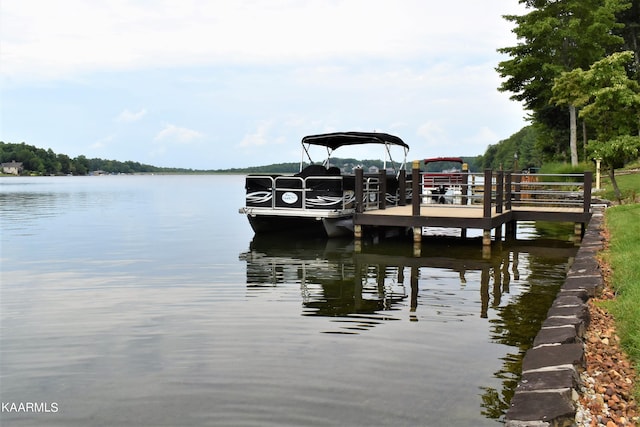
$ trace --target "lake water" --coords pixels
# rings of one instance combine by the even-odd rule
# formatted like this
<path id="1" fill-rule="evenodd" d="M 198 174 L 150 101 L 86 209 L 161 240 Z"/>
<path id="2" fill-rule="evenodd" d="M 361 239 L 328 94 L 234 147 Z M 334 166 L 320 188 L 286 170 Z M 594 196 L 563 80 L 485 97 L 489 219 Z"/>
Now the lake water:
<path id="1" fill-rule="evenodd" d="M 2 426 L 490 426 L 499 424 L 515 387 L 521 359 L 561 284 L 576 248 L 569 241 L 573 225 L 551 227 L 542 231 L 530 224 L 520 225 L 517 243 L 494 247 L 491 258 L 483 260 L 481 242 L 425 238 L 421 257 L 413 257 L 411 241 L 364 242 L 362 252 L 355 253 L 352 240 L 297 239 L 293 237 L 255 238 L 245 217 L 237 213 L 244 201 L 243 176 L 199 176 L 139 176 L 0 178 L 1 273 L 0 392 L 3 408 L 0 418 Z M 18 404 L 38 403 L 34 411 Z"/>

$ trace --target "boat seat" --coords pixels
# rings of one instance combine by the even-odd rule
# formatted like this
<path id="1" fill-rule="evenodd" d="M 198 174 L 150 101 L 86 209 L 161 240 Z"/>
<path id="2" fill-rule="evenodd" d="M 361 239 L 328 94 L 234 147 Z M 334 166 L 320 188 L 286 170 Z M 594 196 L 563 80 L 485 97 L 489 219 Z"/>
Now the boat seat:
<path id="1" fill-rule="evenodd" d="M 302 171 L 294 175 L 295 176 L 305 178 L 311 176 L 323 176 L 327 175 L 327 170 L 324 166 L 320 165 L 310 165 L 306 167 L 302 170 Z"/>

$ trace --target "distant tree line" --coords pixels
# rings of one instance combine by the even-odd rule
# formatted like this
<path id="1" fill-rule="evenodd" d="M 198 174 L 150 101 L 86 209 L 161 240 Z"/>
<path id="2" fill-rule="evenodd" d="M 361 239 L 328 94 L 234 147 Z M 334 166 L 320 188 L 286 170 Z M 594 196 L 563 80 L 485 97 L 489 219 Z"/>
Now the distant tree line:
<path id="1" fill-rule="evenodd" d="M 96 172 L 101 172 L 107 174 L 160 173 L 218 173 L 235 174 L 258 173 L 268 174 L 283 173 L 297 173 L 300 168 L 300 162 L 279 163 L 253 167 L 205 170 L 159 167 L 132 161 L 107 160 L 98 158 L 88 158 L 83 155 L 72 158 L 64 154 L 57 154 L 51 148 L 47 150 L 23 143 L 7 143 L 0 141 L 0 163 L 7 163 L 12 161 L 21 162 L 23 167 L 23 175 L 86 175 Z M 356 167 L 361 167 L 367 169 L 371 167 L 383 168 L 384 164 L 382 160 L 359 160 L 351 158 L 331 158 L 331 165 L 350 172 Z M 469 170 L 473 172 L 481 170 L 482 164 L 482 156 L 461 158 L 469 165 Z M 450 168 L 458 165 L 452 163 L 438 166 L 444 168 Z M 406 165 L 408 171 L 411 167 L 411 163 Z"/>
<path id="2" fill-rule="evenodd" d="M 23 143 L 7 143 L 0 141 L 0 162 L 4 163 L 14 161 L 22 163 L 24 175 L 86 175 L 91 172 L 100 171 L 108 174 L 155 173 L 184 173 L 195 172 L 191 169 L 167 168 L 153 166 L 131 161 L 106 160 L 97 158 L 90 159 L 82 155 L 72 158 L 64 154 L 56 154 L 51 148 L 47 150 Z"/>
<path id="3" fill-rule="evenodd" d="M 289 163 L 280 163 L 260 166 L 241 168 L 224 169 L 216 170 L 216 172 L 229 173 L 261 173 L 265 174 L 276 173 L 297 173 L 300 169 L 300 162 L 291 162 Z M 346 172 L 350 172 L 356 167 L 360 167 L 367 169 L 374 167 L 382 170 L 384 166 L 384 161 L 371 159 L 359 160 L 352 158 L 335 158 L 330 160 L 332 166 L 337 167 Z M 460 157 L 464 162 L 468 164 L 470 171 L 475 172 L 481 170 L 483 157 L 477 156 L 475 157 Z M 459 167 L 459 164 L 451 163 L 439 164 L 438 167 L 444 168 Z M 409 161 L 406 166 L 407 171 L 411 170 L 412 165 Z M 303 163 L 303 167 L 308 164 Z"/>

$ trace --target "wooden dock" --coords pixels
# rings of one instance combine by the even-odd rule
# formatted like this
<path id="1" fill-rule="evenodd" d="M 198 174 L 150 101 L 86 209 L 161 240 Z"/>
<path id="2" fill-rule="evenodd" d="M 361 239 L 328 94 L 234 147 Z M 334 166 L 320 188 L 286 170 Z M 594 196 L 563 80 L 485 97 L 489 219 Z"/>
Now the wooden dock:
<path id="1" fill-rule="evenodd" d="M 591 217 L 591 191 L 592 173 L 553 175 L 532 174 L 485 170 L 483 174 L 467 174 L 459 198 L 462 204 L 448 204 L 426 203 L 421 190 L 421 174 L 415 163 L 410 177 L 404 177 L 407 189 L 401 185 L 401 198 L 396 206 L 388 206 L 384 201 L 373 207 L 362 203 L 357 206 L 353 221 L 356 239 L 362 238 L 363 228 L 413 228 L 414 242 L 419 243 L 422 237 L 422 227 L 436 227 L 459 228 L 465 238 L 467 229 L 483 229 L 483 245 L 491 245 L 491 233 L 494 229 L 495 239 L 501 239 L 503 225 L 508 236 L 515 237 L 517 221 L 558 221 L 575 223 L 577 233 L 581 233 Z M 356 187 L 356 200 L 367 200 L 366 189 Z"/>

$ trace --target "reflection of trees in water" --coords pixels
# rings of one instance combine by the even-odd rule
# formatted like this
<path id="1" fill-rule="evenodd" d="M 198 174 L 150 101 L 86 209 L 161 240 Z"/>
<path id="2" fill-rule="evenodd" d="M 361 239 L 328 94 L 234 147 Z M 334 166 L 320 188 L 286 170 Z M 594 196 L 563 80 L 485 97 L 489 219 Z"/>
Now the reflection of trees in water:
<path id="1" fill-rule="evenodd" d="M 494 250 L 491 259 L 485 259 L 477 245 L 431 242 L 422 246 L 421 257 L 413 257 L 411 245 L 387 243 L 365 247 L 362 252 L 354 253 L 350 242 L 342 243 L 327 241 L 289 242 L 281 240 L 254 240 L 250 251 L 240 256 L 247 261 L 247 283 L 249 287 L 274 286 L 285 283 L 299 283 L 302 291 L 303 315 L 340 318 L 341 328 L 339 333 L 358 333 L 390 320 L 399 320 L 390 313 L 403 307 L 398 303 L 410 299 L 410 321 L 417 321 L 416 310 L 419 303 L 419 285 L 421 269 L 425 267 L 458 272 L 462 286 L 467 286 L 466 274 L 473 271 L 480 272 L 479 294 L 481 302 L 480 317 L 488 318 L 490 308 L 498 315 L 490 319 L 490 340 L 514 349 L 502 358 L 502 368 L 493 374 L 501 383 L 501 388 L 481 387 L 482 414 L 488 418 L 499 419 L 505 414 L 520 378 L 524 354 L 530 348 L 565 277 L 567 261 L 575 254 L 576 249 L 571 242 L 561 242 L 550 240 L 524 241 L 505 243 L 501 250 Z M 526 254 L 528 275 L 519 285 L 524 291 L 505 305 L 501 305 L 505 293 L 509 294 L 512 280 L 520 281 L 520 261 Z"/>
<path id="2" fill-rule="evenodd" d="M 513 303 L 498 308 L 499 316 L 491 321 L 491 337 L 493 341 L 518 349 L 517 353 L 509 353 L 504 357 L 502 369 L 494 373 L 494 377 L 502 381 L 502 389 L 499 391 L 491 387 L 482 387 L 482 414 L 488 417 L 497 419 L 503 417 L 509 407 L 522 372 L 522 361 L 527 350 L 531 348 L 534 340 L 564 280 L 566 272 L 566 264 L 560 263 L 558 259 L 551 259 L 538 256 L 530 256 L 529 261 L 530 274 L 526 280 L 530 290 L 518 296 Z"/>

